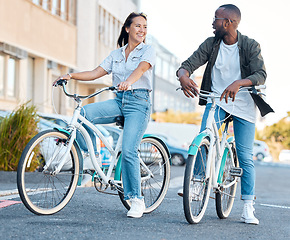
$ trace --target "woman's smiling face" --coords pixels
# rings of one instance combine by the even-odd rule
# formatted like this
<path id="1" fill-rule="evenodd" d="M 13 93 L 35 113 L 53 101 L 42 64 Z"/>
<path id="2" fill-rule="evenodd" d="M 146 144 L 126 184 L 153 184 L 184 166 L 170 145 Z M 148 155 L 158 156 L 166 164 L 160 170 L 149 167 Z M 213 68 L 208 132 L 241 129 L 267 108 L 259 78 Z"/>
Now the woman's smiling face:
<path id="1" fill-rule="evenodd" d="M 147 22 L 145 18 L 141 16 L 140 16 L 133 18 L 132 22 L 129 28 L 126 28 L 126 32 L 127 31 L 129 35 L 129 39 L 127 40 L 132 41 L 138 43 L 144 42 L 145 38 L 147 34 Z"/>

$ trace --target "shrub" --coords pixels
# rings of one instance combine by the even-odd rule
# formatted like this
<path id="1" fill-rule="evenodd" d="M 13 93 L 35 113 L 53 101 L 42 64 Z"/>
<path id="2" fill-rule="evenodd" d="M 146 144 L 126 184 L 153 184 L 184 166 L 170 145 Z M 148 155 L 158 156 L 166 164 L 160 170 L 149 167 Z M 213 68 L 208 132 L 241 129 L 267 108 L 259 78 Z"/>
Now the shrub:
<path id="1" fill-rule="evenodd" d="M 19 106 L 19 108 L 14 111 L 8 116 L 3 119 L 0 124 L 0 170 L 9 171 L 16 171 L 21 154 L 25 147 L 32 137 L 38 133 L 37 129 L 37 125 L 38 121 L 37 118 L 36 107 L 33 105 L 28 106 L 29 101 Z"/>

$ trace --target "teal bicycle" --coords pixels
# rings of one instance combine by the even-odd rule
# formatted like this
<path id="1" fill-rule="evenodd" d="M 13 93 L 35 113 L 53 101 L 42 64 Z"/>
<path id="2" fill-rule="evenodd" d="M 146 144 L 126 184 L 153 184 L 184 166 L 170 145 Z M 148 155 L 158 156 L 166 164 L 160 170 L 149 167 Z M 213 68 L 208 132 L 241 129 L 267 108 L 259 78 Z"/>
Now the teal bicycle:
<path id="1" fill-rule="evenodd" d="M 62 87 L 65 94 L 76 101 L 77 105 L 70 123 L 67 129 L 58 128 L 47 130 L 39 133 L 34 137 L 30 141 L 25 148 L 20 159 L 17 172 L 17 184 L 20 197 L 26 207 L 32 212 L 39 215 L 47 215 L 56 213 L 65 207 L 72 197 L 77 186 L 81 184 L 83 174 L 90 174 L 96 188 L 99 192 L 104 192 L 108 189 L 116 191 L 125 207 L 130 210 L 130 202 L 124 199 L 122 184 L 121 156 L 122 152 L 122 130 L 115 149 L 113 148 L 96 126 L 91 123 L 80 114 L 82 104 L 82 100 L 93 97 L 105 91 L 110 91 L 118 90 L 114 87 L 108 87 L 101 89 L 95 93 L 87 96 L 82 96 L 67 93 L 65 86 L 66 80 L 58 80 L 57 85 Z M 146 208 L 145 213 L 151 212 L 157 208 L 163 200 L 167 192 L 170 179 L 170 155 L 167 146 L 162 140 L 155 136 L 151 135 L 144 135 L 139 148 L 140 171 L 141 177 L 141 189 L 144 199 Z M 99 157 L 95 155 L 93 144 L 89 134 L 82 124 L 85 124 L 97 135 L 111 154 L 111 162 L 109 166 L 104 168 Z M 80 131 L 84 138 L 89 151 L 88 154 L 91 161 L 94 169 L 83 171 L 83 154 L 76 140 L 76 131 Z M 122 128 L 123 123 L 122 119 L 116 119 Z"/>
<path id="2" fill-rule="evenodd" d="M 225 124 L 220 138 L 216 122 L 214 116 L 217 105 L 215 100 L 221 97 L 210 92 L 200 91 L 199 97 L 206 99 L 211 99 L 212 105 L 210 109 L 206 124 L 205 130 L 198 134 L 192 142 L 188 151 L 188 158 L 185 170 L 183 190 L 183 206 L 186 219 L 191 224 L 200 222 L 206 210 L 210 196 L 211 188 L 215 195 L 216 212 L 219 218 L 223 219 L 228 217 L 232 209 L 235 197 L 238 180 L 242 175 L 242 170 L 239 166 L 235 146 L 234 137 L 228 137 L 228 127 L 231 119 L 229 115 L 226 119 L 222 120 Z M 241 88 L 240 91 L 250 91 L 250 88 Z M 259 86 L 255 89 L 260 89 L 265 88 L 265 86 Z"/>

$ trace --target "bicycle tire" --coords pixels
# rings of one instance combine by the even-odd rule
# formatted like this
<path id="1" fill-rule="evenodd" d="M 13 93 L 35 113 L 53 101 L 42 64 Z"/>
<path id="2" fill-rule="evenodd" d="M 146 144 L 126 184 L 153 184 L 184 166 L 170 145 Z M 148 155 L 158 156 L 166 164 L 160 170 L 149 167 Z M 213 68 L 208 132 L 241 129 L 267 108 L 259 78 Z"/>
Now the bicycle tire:
<path id="1" fill-rule="evenodd" d="M 17 173 L 17 185 L 20 197 L 26 208 L 35 214 L 40 215 L 50 215 L 59 211 L 65 207 L 73 196 L 77 185 L 79 174 L 79 159 L 75 144 L 72 145 L 68 159 L 62 169 L 58 174 L 52 174 L 54 168 L 63 155 L 65 151 L 68 135 L 62 132 L 51 129 L 39 133 L 34 137 L 29 142 L 22 153 L 18 166 Z M 46 161 L 54 156 L 56 156 L 47 170 L 44 170 L 45 161 Z"/>
<path id="2" fill-rule="evenodd" d="M 167 192 L 169 186 L 170 178 L 170 164 L 169 157 L 166 150 L 162 144 L 156 139 L 151 137 L 146 137 L 141 140 L 139 150 L 139 154 L 146 166 L 150 169 L 154 176 L 148 179 L 141 182 L 141 193 L 144 198 L 145 205 L 146 209 L 145 209 L 144 213 L 149 213 L 153 211 L 159 207 L 165 196 Z M 124 206 L 129 210 L 131 205 L 129 200 L 124 200 L 124 196 L 123 193 L 119 192 L 120 199 Z M 143 166 L 140 163 L 140 168 L 141 178 L 146 173 Z"/>
<path id="3" fill-rule="evenodd" d="M 234 143 L 230 143 L 230 147 L 232 150 L 232 152 L 228 150 L 225 147 L 225 151 L 227 151 L 227 154 L 226 161 L 222 178 L 222 184 L 220 185 L 228 184 L 234 181 L 236 181 L 234 184 L 227 188 L 223 188 L 219 189 L 223 192 L 216 192 L 215 196 L 216 210 L 217 214 L 220 219 L 224 219 L 228 217 L 232 209 L 235 198 L 235 197 L 237 186 L 236 176 L 231 176 L 230 171 L 231 167 L 238 167 L 238 162 L 235 148 Z"/>
<path id="4" fill-rule="evenodd" d="M 200 222 L 206 210 L 209 199 L 211 188 L 211 171 L 209 177 L 206 177 L 206 171 L 207 167 L 206 164 L 208 157 L 209 145 L 209 141 L 205 136 L 202 140 L 195 155 L 189 155 L 186 165 L 184 178 L 183 195 L 183 203 L 184 213 L 187 221 L 191 224 L 195 224 Z M 198 186 L 199 190 L 192 189 L 196 186 Z"/>

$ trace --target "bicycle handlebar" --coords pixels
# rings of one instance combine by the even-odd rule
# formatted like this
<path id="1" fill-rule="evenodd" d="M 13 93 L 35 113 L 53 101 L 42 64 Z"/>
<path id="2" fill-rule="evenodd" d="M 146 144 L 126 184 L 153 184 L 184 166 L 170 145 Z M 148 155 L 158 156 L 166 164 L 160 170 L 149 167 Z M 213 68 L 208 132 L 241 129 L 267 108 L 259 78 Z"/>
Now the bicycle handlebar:
<path id="1" fill-rule="evenodd" d="M 222 95 L 218 95 L 212 92 L 204 91 L 205 90 L 200 90 L 200 92 L 196 92 L 199 97 L 208 98 L 208 97 L 213 99 L 214 98 L 220 98 L 221 96 Z M 251 93 L 257 93 L 257 90 L 264 89 L 266 89 L 266 85 L 260 85 L 258 86 L 241 87 L 239 90 L 239 91 L 244 90 L 244 89 L 249 91 Z M 180 87 L 175 90 L 182 90 L 182 88 Z M 262 94 L 261 92 L 260 94 Z M 263 95 L 265 95 L 264 93 Z"/>
<path id="2" fill-rule="evenodd" d="M 109 87 L 107 87 L 103 88 L 96 92 L 92 94 L 84 96 L 81 96 L 77 94 L 69 94 L 66 89 L 65 85 L 67 84 L 67 80 L 63 79 L 59 79 L 61 80 L 58 80 L 54 86 L 56 86 L 54 87 L 60 86 L 62 87 L 64 92 L 66 96 L 76 99 L 88 99 L 93 97 L 103 92 L 103 91 L 112 90 L 110 91 L 118 90 L 118 88 L 113 86 Z"/>

